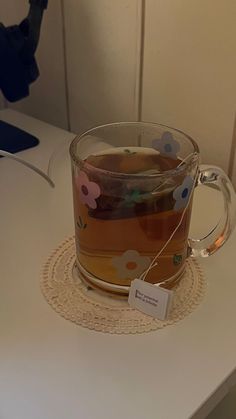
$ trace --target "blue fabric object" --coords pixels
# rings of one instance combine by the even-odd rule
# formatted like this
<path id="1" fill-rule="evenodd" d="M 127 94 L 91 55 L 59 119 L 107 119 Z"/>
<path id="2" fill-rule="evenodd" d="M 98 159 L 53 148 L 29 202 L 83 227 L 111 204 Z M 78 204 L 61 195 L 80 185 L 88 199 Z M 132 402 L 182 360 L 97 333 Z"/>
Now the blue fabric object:
<path id="1" fill-rule="evenodd" d="M 39 70 L 34 55 L 38 45 L 43 12 L 47 8 L 48 0 L 29 0 L 30 5 L 30 9 L 27 17 L 18 25 L 7 27 L 0 23 L 0 87 L 6 99 L 11 102 L 17 101 L 29 95 L 29 85 L 39 77 Z"/>
<path id="2" fill-rule="evenodd" d="M 46 9 L 48 5 L 48 0 L 29 0 L 29 3 L 33 5 L 36 5 L 42 9 Z"/>
<path id="3" fill-rule="evenodd" d="M 39 77 L 39 71 L 34 57 L 33 56 L 29 62 L 25 62 L 21 59 L 20 52 L 20 47 L 24 41 L 23 33 L 22 33 L 17 25 L 6 29 L 1 23 L 0 28 L 0 87 L 6 99 L 11 102 L 17 101 L 29 95 L 29 85 Z"/>

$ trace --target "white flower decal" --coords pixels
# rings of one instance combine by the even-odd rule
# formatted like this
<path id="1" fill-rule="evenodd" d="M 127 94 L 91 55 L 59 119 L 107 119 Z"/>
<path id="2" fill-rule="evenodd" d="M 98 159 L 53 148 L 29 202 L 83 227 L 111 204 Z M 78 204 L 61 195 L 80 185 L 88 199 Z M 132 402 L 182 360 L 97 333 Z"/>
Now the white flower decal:
<path id="1" fill-rule="evenodd" d="M 90 208 L 94 209 L 98 208 L 97 207 L 96 199 L 101 195 L 101 191 L 99 185 L 94 182 L 89 181 L 89 179 L 85 172 L 81 171 L 80 170 L 79 174 L 76 179 L 76 184 L 79 190 L 79 197 L 80 201 L 84 204 L 87 204 Z"/>
<path id="2" fill-rule="evenodd" d="M 147 269 L 151 262 L 150 258 L 148 257 L 142 256 L 135 250 L 128 250 L 125 252 L 120 256 L 114 257 L 112 260 L 113 265 L 117 270 L 117 274 L 119 278 L 123 279 L 130 278 L 128 279 L 133 279 L 138 278 L 138 277 L 141 273 Z"/>
<path id="3" fill-rule="evenodd" d="M 194 181 L 192 177 L 190 176 L 186 176 L 182 184 L 175 189 L 173 193 L 173 196 L 175 200 L 174 210 L 178 210 L 177 211 L 184 208 L 187 204 L 190 196 Z"/>
<path id="4" fill-rule="evenodd" d="M 180 145 L 179 144 L 173 137 L 172 133 L 167 131 L 162 134 L 162 135 L 160 139 L 155 139 L 152 141 L 152 145 L 154 149 L 158 150 L 162 155 L 171 157 L 172 158 L 177 158 L 177 154 L 180 149 Z"/>

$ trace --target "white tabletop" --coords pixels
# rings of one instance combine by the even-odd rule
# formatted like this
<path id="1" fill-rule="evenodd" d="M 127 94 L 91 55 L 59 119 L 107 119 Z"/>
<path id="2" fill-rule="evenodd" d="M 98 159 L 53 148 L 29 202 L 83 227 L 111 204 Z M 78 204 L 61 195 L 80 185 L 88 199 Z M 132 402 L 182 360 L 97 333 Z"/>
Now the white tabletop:
<path id="1" fill-rule="evenodd" d="M 67 236 L 73 234 L 73 218 L 71 190 L 70 167 L 67 149 L 73 135 L 59 129 L 12 111 L 1 111 L 0 117 L 27 130 L 40 138 L 41 143 L 38 147 L 22 152 L 21 156 L 45 170 L 51 154 L 56 148 L 53 171 L 56 188 L 52 190 L 44 180 L 20 165 L 7 159 L 0 159 L 1 228 L 0 251 L 0 278 L 1 282 L 0 307 L 0 419 L 171 419 L 204 418 L 236 381 L 236 335 L 235 331 L 236 311 L 235 298 L 236 294 L 235 257 L 236 233 L 218 254 L 200 261 L 208 281 L 208 290 L 204 302 L 188 317 L 176 324 L 155 332 L 141 335 L 118 336 L 94 332 L 75 325 L 63 319 L 50 308 L 42 296 L 39 285 L 40 271 L 50 252 Z M 217 192 L 207 190 L 194 218 L 196 227 L 211 217 L 210 208 Z"/>

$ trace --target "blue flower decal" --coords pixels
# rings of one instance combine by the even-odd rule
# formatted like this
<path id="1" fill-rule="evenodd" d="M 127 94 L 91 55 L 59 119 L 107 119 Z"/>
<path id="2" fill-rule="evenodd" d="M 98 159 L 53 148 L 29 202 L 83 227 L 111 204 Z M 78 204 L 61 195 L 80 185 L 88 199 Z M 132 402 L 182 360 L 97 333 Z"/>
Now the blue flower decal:
<path id="1" fill-rule="evenodd" d="M 180 145 L 179 144 L 174 138 L 171 132 L 165 131 L 162 135 L 160 139 L 155 139 L 152 141 L 152 145 L 154 149 L 158 150 L 162 155 L 171 157 L 172 158 L 177 158 L 177 154 L 180 149 Z"/>
<path id="2" fill-rule="evenodd" d="M 182 184 L 175 189 L 173 193 L 173 197 L 175 200 L 174 210 L 178 211 L 179 210 L 185 208 L 188 202 L 191 192 L 193 185 L 194 180 L 193 179 L 191 176 L 186 176 Z"/>

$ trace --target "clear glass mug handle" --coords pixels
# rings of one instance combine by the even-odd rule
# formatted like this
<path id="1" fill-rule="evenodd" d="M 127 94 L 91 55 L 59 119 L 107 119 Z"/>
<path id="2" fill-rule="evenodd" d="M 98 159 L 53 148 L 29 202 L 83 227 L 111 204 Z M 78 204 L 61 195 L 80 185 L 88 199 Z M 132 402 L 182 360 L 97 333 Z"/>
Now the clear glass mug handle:
<path id="1" fill-rule="evenodd" d="M 207 185 L 222 192 L 224 200 L 224 212 L 216 226 L 212 229 L 208 235 L 200 239 L 195 239 L 189 238 L 188 245 L 189 243 L 189 255 L 193 257 L 201 256 L 203 257 L 207 257 L 214 253 L 226 242 L 233 230 L 236 223 L 236 195 L 232 184 L 228 177 L 223 170 L 217 167 L 201 165 L 200 168 L 196 186 L 203 185 Z"/>

